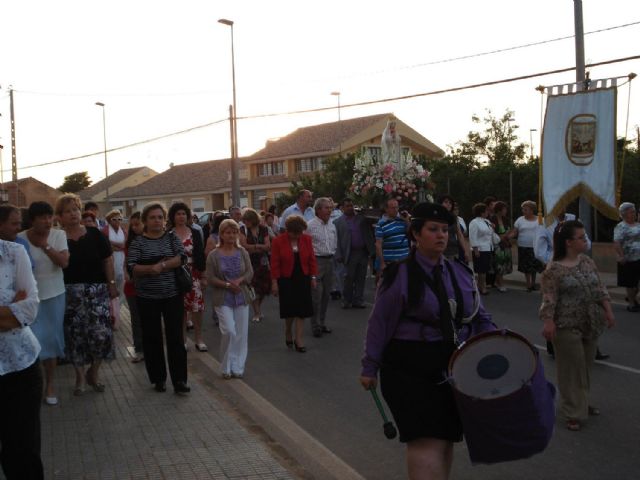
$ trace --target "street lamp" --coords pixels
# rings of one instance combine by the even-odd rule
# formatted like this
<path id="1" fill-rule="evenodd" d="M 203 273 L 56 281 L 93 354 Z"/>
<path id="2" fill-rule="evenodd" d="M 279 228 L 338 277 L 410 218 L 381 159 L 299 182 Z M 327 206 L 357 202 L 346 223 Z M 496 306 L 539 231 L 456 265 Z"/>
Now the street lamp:
<path id="1" fill-rule="evenodd" d="M 100 102 L 95 102 L 95 105 L 102 108 L 103 130 L 104 157 L 105 175 L 105 179 L 107 179 L 108 175 L 107 151 L 106 128 L 105 103 Z M 106 199 L 107 205 L 109 202 L 109 189 L 108 182 L 105 182 L 106 190 Z"/>
<path id="2" fill-rule="evenodd" d="M 339 154 L 343 153 L 342 152 L 342 135 L 341 114 L 341 108 L 340 97 L 341 93 L 338 91 L 334 91 L 330 94 L 337 97 L 338 115 L 338 119 L 340 130 L 340 139 Z"/>
<path id="3" fill-rule="evenodd" d="M 538 130 L 534 128 L 533 128 L 531 129 L 530 130 L 530 156 L 532 160 L 533 158 L 533 135 L 532 137 L 533 132 L 537 132 Z"/>
<path id="4" fill-rule="evenodd" d="M 233 30 L 234 22 L 227 19 L 219 19 L 217 22 L 230 27 L 231 37 L 231 49 L 232 71 L 233 102 L 231 120 L 231 178 L 231 190 L 232 204 L 235 206 L 240 206 L 239 171 L 239 164 L 237 142 L 237 122 L 236 99 L 235 67 L 234 54 L 234 39 Z"/>

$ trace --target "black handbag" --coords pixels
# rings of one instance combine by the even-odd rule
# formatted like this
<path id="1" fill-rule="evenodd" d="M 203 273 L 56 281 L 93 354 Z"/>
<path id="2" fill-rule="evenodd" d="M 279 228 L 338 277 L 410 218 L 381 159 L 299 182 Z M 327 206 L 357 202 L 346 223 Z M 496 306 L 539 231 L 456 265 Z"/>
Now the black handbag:
<path id="1" fill-rule="evenodd" d="M 174 270 L 178 289 L 181 294 L 187 294 L 192 290 L 193 286 L 193 279 L 189 267 L 183 263 L 178 267 Z M 174 256 L 178 254 L 173 247 L 173 243 L 171 243 Z M 175 233 L 172 234 L 175 235 Z"/>

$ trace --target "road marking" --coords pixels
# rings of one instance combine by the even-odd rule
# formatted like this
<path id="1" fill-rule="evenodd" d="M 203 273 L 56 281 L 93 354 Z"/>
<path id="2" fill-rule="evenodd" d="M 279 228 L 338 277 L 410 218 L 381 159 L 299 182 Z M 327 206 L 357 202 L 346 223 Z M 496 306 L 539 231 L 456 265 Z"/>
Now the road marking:
<path id="1" fill-rule="evenodd" d="M 640 374 L 640 369 L 636 369 L 634 368 L 621 365 L 610 362 L 599 360 L 595 360 L 595 363 L 617 369 L 637 374 Z M 546 352 L 546 346 L 543 346 L 535 344 L 534 345 L 537 349 Z"/>

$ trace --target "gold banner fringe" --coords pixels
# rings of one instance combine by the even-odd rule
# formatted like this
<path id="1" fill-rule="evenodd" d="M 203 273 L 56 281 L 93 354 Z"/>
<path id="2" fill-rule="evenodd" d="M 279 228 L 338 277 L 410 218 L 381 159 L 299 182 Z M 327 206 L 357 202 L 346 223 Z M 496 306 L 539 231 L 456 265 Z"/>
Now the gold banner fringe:
<path id="1" fill-rule="evenodd" d="M 552 209 L 548 211 L 545 220 L 546 225 L 551 224 L 556 217 L 562 212 L 564 212 L 570 203 L 580 196 L 585 197 L 590 204 L 603 215 L 613 220 L 620 220 L 618 209 L 610 205 L 592 191 L 588 185 L 580 182 L 564 193 Z"/>

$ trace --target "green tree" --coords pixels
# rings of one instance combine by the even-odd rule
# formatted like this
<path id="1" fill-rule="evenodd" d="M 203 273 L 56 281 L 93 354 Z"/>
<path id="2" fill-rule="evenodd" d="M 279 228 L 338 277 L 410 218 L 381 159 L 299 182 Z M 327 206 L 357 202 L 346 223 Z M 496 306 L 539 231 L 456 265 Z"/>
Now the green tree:
<path id="1" fill-rule="evenodd" d="M 355 155 L 350 153 L 343 156 L 336 156 L 327 158 L 324 162 L 323 169 L 309 174 L 301 175 L 298 180 L 294 181 L 289 189 L 289 195 L 284 195 L 279 197 L 277 203 L 278 208 L 281 209 L 293 203 L 299 191 L 304 189 L 312 191 L 314 198 L 323 197 L 330 197 L 337 202 L 349 195 L 351 185 L 354 171 Z"/>
<path id="2" fill-rule="evenodd" d="M 87 171 L 77 172 L 70 175 L 64 177 L 64 181 L 62 185 L 58 187 L 58 191 L 59 190 L 66 193 L 76 193 L 88 187 L 92 183 L 90 179 Z"/>

